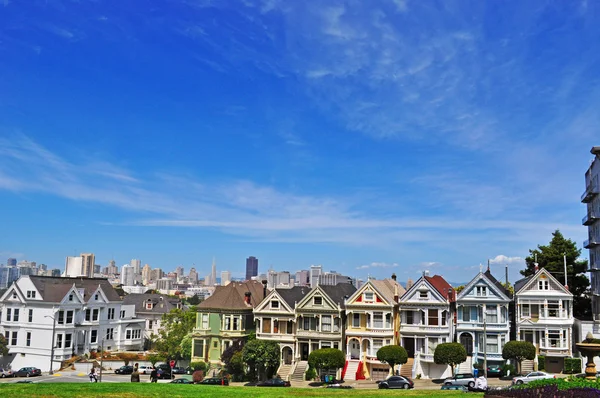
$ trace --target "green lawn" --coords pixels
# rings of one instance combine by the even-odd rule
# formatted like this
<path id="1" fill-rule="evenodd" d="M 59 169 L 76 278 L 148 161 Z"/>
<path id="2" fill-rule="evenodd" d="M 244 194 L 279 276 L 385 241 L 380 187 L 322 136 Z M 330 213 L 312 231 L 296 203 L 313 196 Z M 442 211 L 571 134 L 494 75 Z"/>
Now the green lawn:
<path id="1" fill-rule="evenodd" d="M 453 391 L 425 390 L 363 390 L 359 389 L 347 390 L 338 390 L 319 388 L 269 388 L 249 387 L 188 385 L 116 383 L 47 383 L 25 384 L 6 383 L 0 385 L 0 394 L 4 397 L 79 397 L 83 398 L 102 397 L 128 398 L 141 397 L 171 398 L 204 397 L 218 398 L 223 397 L 252 398 L 318 397 L 328 396 L 343 397 L 361 397 L 359 398 L 392 396 L 399 397 L 443 397 L 464 396 L 463 392 Z M 484 394 L 472 393 L 468 397 L 482 397 Z"/>

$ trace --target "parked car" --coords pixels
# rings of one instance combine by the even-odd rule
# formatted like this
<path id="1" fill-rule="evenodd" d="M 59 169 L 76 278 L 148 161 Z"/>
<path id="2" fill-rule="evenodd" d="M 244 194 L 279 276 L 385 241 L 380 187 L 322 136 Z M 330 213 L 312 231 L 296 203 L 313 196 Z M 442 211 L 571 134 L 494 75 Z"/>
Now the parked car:
<path id="1" fill-rule="evenodd" d="M 211 377 L 210 378 L 206 378 L 202 380 L 199 384 L 212 385 L 225 385 L 225 386 L 229 385 L 229 381 L 227 378 Z"/>
<path id="2" fill-rule="evenodd" d="M 468 389 L 466 386 L 458 385 L 443 385 L 441 388 L 441 390 L 457 390 L 465 392 L 469 390 Z"/>
<path id="3" fill-rule="evenodd" d="M 186 373 L 185 368 L 181 367 L 173 367 L 172 369 L 172 373 L 175 374 L 184 374 Z"/>
<path id="4" fill-rule="evenodd" d="M 37 376 L 41 376 L 42 373 L 40 369 L 33 367 L 24 367 L 15 372 L 15 377 L 26 377 Z"/>
<path id="5" fill-rule="evenodd" d="M 185 378 L 179 378 L 171 381 L 170 383 L 179 384 L 194 384 L 193 381 L 190 380 Z"/>
<path id="6" fill-rule="evenodd" d="M 160 379 L 170 379 L 172 378 L 171 369 L 165 370 L 167 369 L 162 368 L 158 368 L 157 371 L 157 378 Z"/>
<path id="7" fill-rule="evenodd" d="M 140 365 L 138 371 L 142 374 L 150 374 L 154 368 L 153 366 L 149 365 Z"/>
<path id="8" fill-rule="evenodd" d="M 259 387 L 290 387 L 291 383 L 288 381 L 283 380 L 279 378 L 274 378 L 268 380 L 257 383 L 258 388 Z"/>
<path id="9" fill-rule="evenodd" d="M 475 378 L 473 374 L 467 373 L 460 373 L 462 374 L 457 374 L 453 377 L 447 378 L 444 381 L 444 385 L 448 386 L 451 385 L 459 385 L 463 386 L 474 387 L 475 385 Z"/>
<path id="10" fill-rule="evenodd" d="M 487 370 L 487 377 L 501 377 L 502 375 L 502 369 L 501 365 L 493 364 L 492 365 L 488 365 Z"/>
<path id="11" fill-rule="evenodd" d="M 537 372 L 532 372 L 524 376 L 520 376 L 513 378 L 512 383 L 514 385 L 526 384 L 530 382 L 535 380 L 555 378 L 555 376 L 544 372 L 536 371 Z"/>
<path id="12" fill-rule="evenodd" d="M 398 375 L 394 375 L 396 376 L 391 376 L 384 380 L 378 382 L 378 389 L 391 389 L 396 388 L 409 389 L 414 387 L 414 383 L 408 378 Z"/>
<path id="13" fill-rule="evenodd" d="M 127 375 L 128 374 L 132 374 L 134 368 L 131 366 L 121 366 L 121 367 L 115 370 L 115 374 L 123 374 Z"/>
<path id="14" fill-rule="evenodd" d="M 7 377 L 15 377 L 15 375 L 12 371 L 12 370 L 1 368 L 0 369 L 0 377 L 4 378 Z"/>

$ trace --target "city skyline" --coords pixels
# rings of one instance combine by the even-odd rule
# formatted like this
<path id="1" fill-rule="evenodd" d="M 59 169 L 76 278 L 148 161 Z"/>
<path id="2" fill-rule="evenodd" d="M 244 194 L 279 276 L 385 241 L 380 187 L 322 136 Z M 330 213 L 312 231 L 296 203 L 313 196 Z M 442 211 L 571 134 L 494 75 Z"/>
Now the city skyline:
<path id="1" fill-rule="evenodd" d="M 0 258 L 30 259 L 62 269 L 65 257 L 93 252 L 102 266 L 117 257 L 119 268 L 133 258 L 165 270 L 195 265 L 201 278 L 209 275 L 212 256 L 236 278 L 244 276 L 244 259 L 251 255 L 260 259 L 260 273 L 272 267 L 293 272 L 321 263 L 325 269 L 362 278 L 405 274 L 415 279 L 425 270 L 447 277 L 475 272 L 490 259 L 493 273 L 502 276 L 507 263 L 511 281 L 518 279 L 529 249 L 548 243 L 556 228 L 582 248 L 588 232 L 580 223 L 587 209 L 579 202 L 591 147 L 598 144 L 598 108 L 600 104 L 600 4 L 581 2 L 550 3 L 541 1 L 505 4 L 466 1 L 434 6 L 412 0 L 383 0 L 372 3 L 337 1 L 325 6 L 317 2 L 264 2 L 171 2 L 150 8 L 99 1 L 74 3 L 66 7 L 46 3 L 8 2 L 2 7 L 0 41 L 0 75 L 7 77 L 0 84 L 0 216 L 7 233 L 0 243 Z"/>

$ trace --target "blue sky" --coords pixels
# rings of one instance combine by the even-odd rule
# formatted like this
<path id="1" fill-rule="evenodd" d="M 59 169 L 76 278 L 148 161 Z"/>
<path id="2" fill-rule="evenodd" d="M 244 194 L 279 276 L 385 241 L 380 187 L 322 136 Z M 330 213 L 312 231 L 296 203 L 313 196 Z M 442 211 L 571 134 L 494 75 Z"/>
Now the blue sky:
<path id="1" fill-rule="evenodd" d="M 416 279 L 425 268 L 452 281 L 468 281 L 489 258 L 499 277 L 508 263 L 514 281 L 529 249 L 548 242 L 556 228 L 581 246 L 587 231 L 580 223 L 586 208 L 579 202 L 592 145 L 600 145 L 600 7 L 597 2 L 402 1 L 193 1 L 3 1 L 0 7 L 0 218 L 4 233 L 0 241 L 0 263 L 11 255 L 63 268 L 65 256 L 92 251 L 103 266 L 113 257 L 119 265 L 133 258 L 166 270 L 194 265 L 205 275 L 215 255 L 218 268 L 242 277 L 247 255 L 259 257 L 259 271 L 307 269 L 312 263 L 350 275 L 385 277 L 395 272 L 401 280 Z"/>

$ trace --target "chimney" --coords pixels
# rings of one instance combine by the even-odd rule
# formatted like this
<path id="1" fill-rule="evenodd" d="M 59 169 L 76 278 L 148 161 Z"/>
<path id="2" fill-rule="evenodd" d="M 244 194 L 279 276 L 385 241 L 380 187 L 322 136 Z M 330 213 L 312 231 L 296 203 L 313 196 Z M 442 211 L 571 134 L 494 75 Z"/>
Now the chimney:
<path id="1" fill-rule="evenodd" d="M 245 295 L 244 300 L 247 305 L 251 305 L 251 292 L 246 292 Z"/>
<path id="2" fill-rule="evenodd" d="M 394 272 L 391 276 L 392 280 L 396 281 L 396 277 L 397 278 L 395 273 Z"/>
<path id="3" fill-rule="evenodd" d="M 265 279 L 262 280 L 263 290 L 263 300 L 266 297 L 267 293 L 267 285 L 268 281 Z"/>
<path id="4" fill-rule="evenodd" d="M 398 290 L 398 286 L 396 283 L 394 286 L 394 300 L 397 304 L 399 300 Z M 394 280 L 395 282 L 395 274 L 393 274 L 392 277 Z"/>

